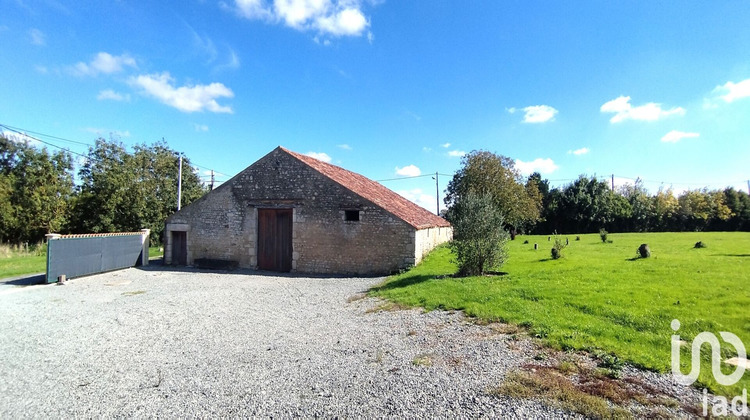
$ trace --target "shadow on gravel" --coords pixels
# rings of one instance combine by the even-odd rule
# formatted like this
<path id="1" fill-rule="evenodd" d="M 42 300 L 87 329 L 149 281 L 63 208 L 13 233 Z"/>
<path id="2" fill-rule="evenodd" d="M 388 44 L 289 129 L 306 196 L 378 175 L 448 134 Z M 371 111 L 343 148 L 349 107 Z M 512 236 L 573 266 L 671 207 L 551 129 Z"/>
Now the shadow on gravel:
<path id="1" fill-rule="evenodd" d="M 217 269 L 199 268 L 188 266 L 182 266 L 164 265 L 162 259 L 154 259 L 149 261 L 149 266 L 139 266 L 134 268 L 139 270 L 151 272 L 193 273 L 213 273 L 242 276 L 260 276 L 290 278 L 351 278 L 355 277 L 360 278 L 376 278 L 383 277 L 382 275 L 332 274 L 296 273 L 266 271 L 243 268 L 229 269 Z"/>
<path id="2" fill-rule="evenodd" d="M 19 277 L 1 280 L 0 279 L 0 283 L 8 285 L 21 286 L 28 286 L 41 284 L 45 284 L 45 273 L 40 274 L 35 274 Z"/>

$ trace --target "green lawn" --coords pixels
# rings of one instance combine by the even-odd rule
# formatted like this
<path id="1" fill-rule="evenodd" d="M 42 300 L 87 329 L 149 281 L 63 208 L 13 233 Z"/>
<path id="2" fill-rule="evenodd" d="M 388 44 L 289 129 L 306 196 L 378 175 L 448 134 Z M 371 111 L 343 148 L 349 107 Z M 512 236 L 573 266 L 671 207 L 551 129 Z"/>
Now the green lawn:
<path id="1" fill-rule="evenodd" d="M 42 255 L 34 255 L 30 253 L 23 253 L 7 251 L 0 255 L 0 279 L 8 278 L 30 274 L 46 272 L 46 254 Z M 151 247 L 149 250 L 149 258 L 161 257 L 163 253 L 159 249 L 159 247 Z"/>
<path id="2" fill-rule="evenodd" d="M 463 278 L 450 277 L 456 270 L 447 247 L 440 247 L 412 270 L 391 278 L 371 292 L 399 303 L 431 309 L 459 309 L 471 316 L 521 325 L 554 348 L 609 352 L 637 366 L 664 372 L 670 371 L 671 320 L 678 319 L 682 326 L 678 332 L 688 342 L 701 331 L 729 331 L 739 336 L 750 349 L 750 233 L 651 233 L 609 234 L 610 243 L 602 243 L 598 234 L 580 235 L 580 241 L 575 241 L 576 235 L 561 235 L 571 241 L 560 260 L 550 260 L 551 242 L 544 236 L 520 236 L 509 243 L 510 260 L 501 268 L 505 275 Z M 750 371 L 735 387 L 725 388 L 716 384 L 710 372 L 710 353 L 705 351 L 699 382 L 715 392 L 737 396 L 742 388 L 750 388 Z M 637 247 L 642 243 L 649 243 L 653 256 L 648 259 L 635 259 Z M 685 374 L 689 369 L 689 352 L 684 348 L 681 360 Z M 737 355 L 732 347 L 725 342 L 721 349 L 724 356 Z M 704 241 L 709 248 L 693 249 L 696 241 Z M 533 243 L 539 243 L 539 250 L 533 250 Z"/>
<path id="3" fill-rule="evenodd" d="M 27 254 L 13 254 L 8 256 L 0 256 L 0 279 L 19 276 L 27 274 L 41 273 L 46 271 L 46 255 L 41 255 L 39 256 Z"/>

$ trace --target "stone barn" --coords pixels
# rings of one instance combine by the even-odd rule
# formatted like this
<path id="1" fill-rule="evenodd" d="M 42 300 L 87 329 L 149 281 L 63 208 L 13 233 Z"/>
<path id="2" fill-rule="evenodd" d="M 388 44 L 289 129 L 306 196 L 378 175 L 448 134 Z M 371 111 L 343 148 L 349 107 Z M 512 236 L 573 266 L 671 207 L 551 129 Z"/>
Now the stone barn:
<path id="1" fill-rule="evenodd" d="M 200 265 L 205 262 L 269 271 L 333 274 L 373 275 L 390 273 L 417 264 L 433 247 L 452 239 L 452 228 L 446 220 L 413 203 L 378 183 L 345 169 L 278 147 L 223 184 L 167 219 L 165 229 L 165 264 Z"/>

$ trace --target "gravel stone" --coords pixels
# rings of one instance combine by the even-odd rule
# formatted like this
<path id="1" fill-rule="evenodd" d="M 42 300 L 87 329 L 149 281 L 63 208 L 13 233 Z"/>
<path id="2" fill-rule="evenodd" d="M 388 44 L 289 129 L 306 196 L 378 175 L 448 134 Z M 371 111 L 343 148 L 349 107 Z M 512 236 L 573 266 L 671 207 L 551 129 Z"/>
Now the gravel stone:
<path id="1" fill-rule="evenodd" d="M 528 339 L 519 340 L 495 330 L 468 322 L 460 312 L 410 310 L 376 311 L 382 301 L 361 295 L 383 278 L 328 278 L 264 275 L 249 271 L 215 272 L 153 267 L 141 269 L 134 268 L 71 280 L 63 286 L 0 287 L 0 418 L 81 417 L 372 417 L 441 418 L 447 417 L 574 418 L 578 416 L 536 402 L 489 395 L 488 390 L 498 386 L 506 373 L 532 361 L 535 345 Z M 427 358 L 431 363 L 416 363 Z"/>

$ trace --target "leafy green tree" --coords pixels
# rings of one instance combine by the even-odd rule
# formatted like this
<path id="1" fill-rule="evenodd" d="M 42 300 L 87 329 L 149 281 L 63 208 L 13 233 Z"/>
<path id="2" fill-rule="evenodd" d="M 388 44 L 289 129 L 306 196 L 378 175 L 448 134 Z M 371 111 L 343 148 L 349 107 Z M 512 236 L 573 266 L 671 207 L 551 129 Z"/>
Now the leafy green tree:
<path id="1" fill-rule="evenodd" d="M 464 276 L 481 275 L 492 269 L 497 269 L 507 260 L 505 245 L 508 239 L 508 234 L 503 227 L 505 223 L 504 217 L 493 198 L 489 193 L 480 194 L 470 190 L 453 204 L 447 213 L 448 217 L 454 228 L 454 238 L 449 245 L 455 255 L 460 275 Z"/>
<path id="2" fill-rule="evenodd" d="M 612 231 L 619 221 L 626 219 L 631 216 L 632 210 L 627 199 L 610 190 L 607 182 L 597 180 L 595 176 L 591 178 L 581 175 L 576 181 L 565 187 L 560 198 L 559 206 L 561 215 L 568 221 L 564 227 L 563 232 L 574 232 L 578 233 L 595 232 L 602 228 Z"/>
<path id="3" fill-rule="evenodd" d="M 724 200 L 732 215 L 727 221 L 722 230 L 742 230 L 746 231 L 750 230 L 750 196 L 743 191 L 739 191 L 730 187 L 723 190 Z"/>
<path id="4" fill-rule="evenodd" d="M 5 136 L 0 136 L 0 238 L 14 242 L 36 242 L 44 239 L 44 234 L 60 230 L 67 218 L 69 201 L 73 191 L 72 170 L 72 161 L 69 153 L 62 151 L 49 154 L 45 148 L 38 149 L 25 141 L 12 139 Z"/>
<path id="5" fill-rule="evenodd" d="M 652 205 L 654 216 L 651 224 L 654 230 L 664 231 L 673 230 L 680 230 L 676 228 L 676 219 L 679 209 L 679 202 L 672 192 L 671 188 L 664 190 L 660 188 L 658 192 L 652 197 Z"/>
<path id="6" fill-rule="evenodd" d="M 144 145 L 136 145 L 132 154 L 119 142 L 114 140 L 108 141 L 100 138 L 96 141 L 96 145 L 89 150 L 88 159 L 79 172 L 81 184 L 75 206 L 71 229 L 78 232 L 97 232 L 134 231 L 144 228 L 151 229 L 151 243 L 159 243 L 162 238 L 164 223 L 167 217 L 176 211 L 178 168 L 179 153 L 168 148 L 163 141 L 150 146 Z M 198 176 L 191 168 L 189 159 L 183 157 L 182 186 L 182 205 L 186 205 L 203 195 L 205 191 Z"/>
<path id="7" fill-rule="evenodd" d="M 679 208 L 678 213 L 678 218 L 683 228 L 687 230 L 700 231 L 705 230 L 709 225 L 712 220 L 725 221 L 729 219 L 732 215 L 731 210 L 724 203 L 724 194 L 719 191 L 709 191 L 705 188 L 700 190 L 690 190 L 686 191 L 678 197 Z"/>
<path id="8" fill-rule="evenodd" d="M 643 185 L 643 183 L 639 178 L 633 185 L 627 184 L 620 187 L 619 193 L 628 200 L 632 211 L 630 216 L 622 228 L 627 231 L 644 232 L 651 230 L 651 226 L 655 217 L 653 202 L 646 189 Z"/>
<path id="9" fill-rule="evenodd" d="M 453 177 L 446 190 L 445 204 L 449 207 L 457 203 L 470 192 L 480 195 L 489 195 L 494 205 L 502 216 L 505 223 L 514 230 L 528 224 L 536 222 L 540 217 L 541 200 L 537 185 L 533 182 L 526 186 L 512 159 L 486 151 L 473 151 L 462 158 L 462 166 Z"/>

